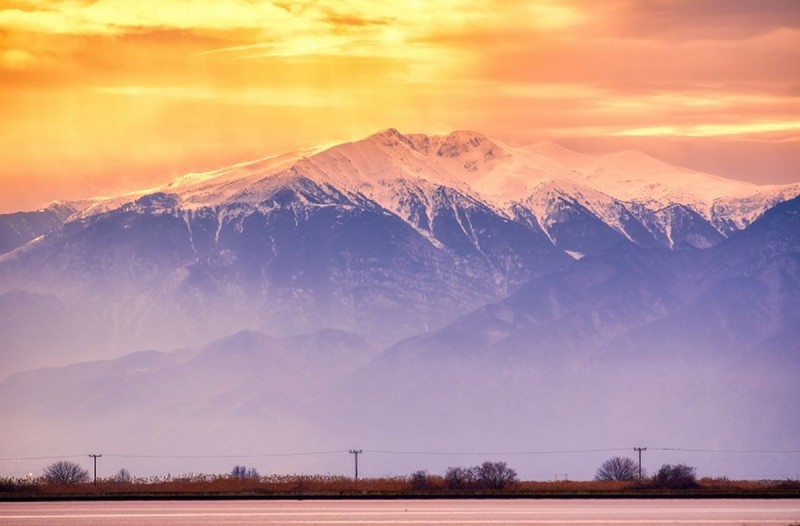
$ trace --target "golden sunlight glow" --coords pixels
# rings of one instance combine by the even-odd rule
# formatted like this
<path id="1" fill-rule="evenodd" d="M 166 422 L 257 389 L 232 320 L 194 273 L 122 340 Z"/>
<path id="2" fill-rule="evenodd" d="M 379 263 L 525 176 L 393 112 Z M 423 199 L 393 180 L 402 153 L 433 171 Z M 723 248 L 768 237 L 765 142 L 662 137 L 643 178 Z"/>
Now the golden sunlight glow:
<path id="1" fill-rule="evenodd" d="M 800 121 L 795 122 L 766 122 L 729 124 L 725 125 L 717 124 L 703 124 L 688 126 L 658 126 L 621 131 L 614 134 L 621 136 L 676 136 L 699 137 L 734 135 L 740 135 L 775 132 L 793 131 L 800 132 Z"/>
<path id="2" fill-rule="evenodd" d="M 523 140 L 566 137 L 702 137 L 761 134 L 779 142 L 797 134 L 800 111 L 796 90 L 800 75 L 788 65 L 800 62 L 800 30 L 785 25 L 777 12 L 773 25 L 756 26 L 746 14 L 727 17 L 724 29 L 702 9 L 685 4 L 669 18 L 647 12 L 665 7 L 627 1 L 547 0 L 323 0 L 312 2 L 273 0 L 5 0 L 0 7 L 0 211 L 41 203 L 43 193 L 72 197 L 151 186 L 185 172 L 258 157 L 281 150 L 362 137 L 384 127 L 429 132 L 468 128 Z"/>

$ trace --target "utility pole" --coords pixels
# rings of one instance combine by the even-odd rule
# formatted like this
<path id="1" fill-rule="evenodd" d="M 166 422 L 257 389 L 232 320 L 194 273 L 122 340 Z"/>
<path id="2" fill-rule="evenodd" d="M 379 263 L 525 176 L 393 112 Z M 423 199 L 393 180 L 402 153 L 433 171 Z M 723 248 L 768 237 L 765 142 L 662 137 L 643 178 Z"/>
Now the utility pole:
<path id="1" fill-rule="evenodd" d="M 358 455 L 362 453 L 363 453 L 363 451 L 359 449 L 360 450 L 350 449 L 349 453 L 354 455 L 355 465 L 355 483 L 357 487 L 358 479 Z"/>
<path id="2" fill-rule="evenodd" d="M 94 468 L 94 484 L 96 487 L 97 483 L 97 458 L 103 457 L 102 456 L 102 454 L 89 454 L 88 456 L 92 458 L 93 458 Z"/>
<path id="3" fill-rule="evenodd" d="M 634 447 L 633 450 L 637 452 L 638 452 L 638 478 L 641 479 L 642 477 L 642 461 L 641 463 L 642 452 L 647 450 L 647 448 L 638 447 Z"/>

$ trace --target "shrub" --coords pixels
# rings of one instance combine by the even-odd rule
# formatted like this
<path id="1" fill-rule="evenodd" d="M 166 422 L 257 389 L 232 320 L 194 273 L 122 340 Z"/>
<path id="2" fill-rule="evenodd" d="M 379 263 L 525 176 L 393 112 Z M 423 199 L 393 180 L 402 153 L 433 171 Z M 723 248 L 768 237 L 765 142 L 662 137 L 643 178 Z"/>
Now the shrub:
<path id="1" fill-rule="evenodd" d="M 695 468 L 684 464 L 675 464 L 677 465 L 663 464 L 653 478 L 653 482 L 657 487 L 672 488 L 689 488 L 698 486 Z"/>
<path id="2" fill-rule="evenodd" d="M 411 489 L 416 490 L 427 490 L 432 488 L 433 486 L 431 478 L 426 470 L 420 470 L 413 473 L 409 478 Z"/>
<path id="3" fill-rule="evenodd" d="M 490 462 L 486 461 L 479 466 L 473 469 L 477 478 L 478 486 L 483 489 L 490 489 L 499 490 L 517 482 L 517 475 L 516 471 L 508 467 L 505 462 Z"/>

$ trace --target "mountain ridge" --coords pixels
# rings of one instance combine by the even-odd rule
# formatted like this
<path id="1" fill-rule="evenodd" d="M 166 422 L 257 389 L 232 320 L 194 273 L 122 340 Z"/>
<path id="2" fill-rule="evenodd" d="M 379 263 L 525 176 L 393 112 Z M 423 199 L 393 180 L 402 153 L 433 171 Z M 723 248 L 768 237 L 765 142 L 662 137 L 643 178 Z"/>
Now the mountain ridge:
<path id="1" fill-rule="evenodd" d="M 745 226 L 772 205 L 800 194 L 800 184 L 761 186 L 676 167 L 635 150 L 598 155 L 580 154 L 553 143 L 539 143 L 524 147 L 513 147 L 494 140 L 478 132 L 458 131 L 446 135 L 402 134 L 392 127 L 361 140 L 281 154 L 202 173 L 188 174 L 159 187 L 108 198 L 99 198 L 74 204 L 76 212 L 62 219 L 85 218 L 126 206 L 152 193 L 176 196 L 172 206 L 188 211 L 237 204 L 254 206 L 273 190 L 304 176 L 323 188 L 329 187 L 355 198 L 359 193 L 398 215 L 435 243 L 429 231 L 413 219 L 407 205 L 410 194 L 428 205 L 437 189 L 444 187 L 486 206 L 505 219 L 516 220 L 512 209 L 545 199 L 548 191 L 556 191 L 586 206 L 593 215 L 632 242 L 649 244 L 652 240 L 669 248 L 679 245 L 663 234 L 672 228 L 663 211 L 679 203 L 698 215 L 723 237 Z M 620 214 L 640 223 L 653 239 L 632 236 L 619 222 Z M 552 216 L 540 205 L 530 210 L 540 225 L 552 224 Z M 699 244 L 710 247 L 720 236 L 706 236 Z"/>

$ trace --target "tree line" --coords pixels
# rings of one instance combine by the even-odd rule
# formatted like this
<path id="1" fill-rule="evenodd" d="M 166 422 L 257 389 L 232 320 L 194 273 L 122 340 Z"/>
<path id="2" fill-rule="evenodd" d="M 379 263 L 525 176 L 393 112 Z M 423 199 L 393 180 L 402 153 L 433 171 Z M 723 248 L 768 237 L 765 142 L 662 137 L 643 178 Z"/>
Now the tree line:
<path id="1" fill-rule="evenodd" d="M 442 488 L 453 490 L 501 490 L 511 488 L 519 482 L 518 473 L 504 462 L 487 461 L 471 467 L 453 466 L 447 468 L 443 477 L 429 474 L 425 469 L 414 472 L 407 479 L 412 490 L 428 490 Z M 639 477 L 639 467 L 633 459 L 622 457 L 614 457 L 603 462 L 596 472 L 595 481 L 635 481 L 646 482 L 656 487 L 673 488 L 690 488 L 697 485 L 696 468 L 683 464 L 663 464 L 652 477 Z M 44 481 L 54 484 L 79 484 L 91 482 L 89 472 L 77 463 L 62 460 L 52 463 L 44 469 Z M 259 481 L 261 476 L 256 468 L 236 464 L 228 475 L 231 479 Z M 133 478 L 127 469 L 121 468 L 110 480 L 120 483 L 132 483 Z"/>

